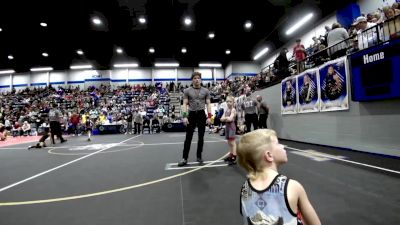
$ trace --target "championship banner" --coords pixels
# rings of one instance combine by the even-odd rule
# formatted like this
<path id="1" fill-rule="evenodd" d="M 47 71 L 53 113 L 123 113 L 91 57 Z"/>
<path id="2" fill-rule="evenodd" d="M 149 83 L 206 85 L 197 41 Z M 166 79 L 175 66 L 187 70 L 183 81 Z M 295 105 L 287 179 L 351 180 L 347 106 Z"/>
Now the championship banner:
<path id="1" fill-rule="evenodd" d="M 344 57 L 325 64 L 319 68 L 320 95 L 320 99 L 321 111 L 330 111 L 345 110 L 349 109 L 348 90 L 347 86 L 348 84 L 348 80 L 347 76 L 348 72 L 347 61 L 345 57 Z"/>
<path id="2" fill-rule="evenodd" d="M 298 113 L 318 112 L 320 107 L 319 103 L 320 103 L 318 83 L 318 70 L 314 69 L 315 70 L 308 70 L 305 72 L 297 76 L 297 80 L 298 88 L 297 92 L 298 96 Z"/>
<path id="3" fill-rule="evenodd" d="M 284 114 L 293 114 L 297 113 L 297 106 L 296 85 L 296 77 L 291 77 L 293 78 L 287 78 L 281 81 L 281 101 L 282 99 L 281 108 L 281 113 Z"/>

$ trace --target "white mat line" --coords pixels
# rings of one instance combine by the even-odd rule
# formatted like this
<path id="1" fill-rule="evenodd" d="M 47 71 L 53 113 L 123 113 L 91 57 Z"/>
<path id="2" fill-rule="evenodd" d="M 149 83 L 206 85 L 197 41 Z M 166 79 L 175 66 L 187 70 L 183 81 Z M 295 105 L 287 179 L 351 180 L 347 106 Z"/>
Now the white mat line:
<path id="1" fill-rule="evenodd" d="M 53 168 L 40 173 L 15 183 L 7 186 L 0 189 L 0 192 L 2 192 L 13 187 L 26 182 L 51 172 L 66 166 L 73 163 L 81 160 L 96 154 L 111 148 L 111 147 L 108 147 L 84 156 L 79 158 L 63 164 Z M 136 136 L 135 136 L 120 142 L 118 143 L 123 143 L 137 137 L 142 136 L 140 135 Z M 113 147 L 115 146 L 111 146 Z"/>
<path id="2" fill-rule="evenodd" d="M 307 152 L 307 151 L 291 147 L 285 146 L 285 148 L 286 148 L 301 152 L 305 152 L 309 154 L 313 154 L 319 156 L 321 156 L 332 159 L 348 163 L 358 165 L 375 169 L 380 170 L 397 174 L 400 174 L 400 171 L 397 171 L 381 167 L 371 165 L 367 164 L 344 159 L 341 158 L 328 156 L 322 153 L 314 152 Z"/>

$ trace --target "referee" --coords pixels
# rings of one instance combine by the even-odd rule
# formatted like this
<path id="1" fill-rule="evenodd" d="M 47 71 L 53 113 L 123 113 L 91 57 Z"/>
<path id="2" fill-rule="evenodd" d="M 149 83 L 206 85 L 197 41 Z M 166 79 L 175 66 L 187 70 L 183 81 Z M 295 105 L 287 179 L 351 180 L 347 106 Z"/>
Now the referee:
<path id="1" fill-rule="evenodd" d="M 53 103 L 52 108 L 49 112 L 49 116 L 51 135 L 51 140 L 52 144 L 55 144 L 54 135 L 56 135 L 61 142 L 62 143 L 67 141 L 62 137 L 62 131 L 60 122 L 61 114 L 59 110 L 57 108 L 57 104 L 55 103 Z"/>
<path id="2" fill-rule="evenodd" d="M 183 105 L 183 123 L 187 126 L 186 131 L 186 136 L 184 144 L 183 154 L 183 158 L 178 164 L 179 167 L 185 166 L 187 162 L 193 135 L 196 125 L 198 129 L 197 161 L 199 164 L 203 164 L 202 153 L 204 141 L 204 138 L 206 123 L 210 124 L 211 113 L 211 109 L 210 94 L 208 89 L 201 87 L 201 73 L 197 72 L 194 72 L 191 77 L 192 81 L 192 86 L 184 90 Z M 207 104 L 207 116 L 204 109 Z"/>

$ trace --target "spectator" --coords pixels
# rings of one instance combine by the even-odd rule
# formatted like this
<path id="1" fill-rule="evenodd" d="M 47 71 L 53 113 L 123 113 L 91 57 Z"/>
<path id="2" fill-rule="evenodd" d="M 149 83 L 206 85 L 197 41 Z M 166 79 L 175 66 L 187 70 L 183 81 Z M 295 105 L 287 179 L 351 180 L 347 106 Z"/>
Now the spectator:
<path id="1" fill-rule="evenodd" d="M 7 137 L 7 132 L 6 127 L 2 124 L 0 124 L 0 141 L 5 141 Z"/>
<path id="2" fill-rule="evenodd" d="M 19 123 L 17 122 L 15 122 L 13 127 L 12 128 L 12 135 L 13 137 L 18 136 L 22 135 L 21 134 L 21 127 Z"/>
<path id="3" fill-rule="evenodd" d="M 289 68 L 289 62 L 287 58 L 287 54 L 288 50 L 285 48 L 283 48 L 280 52 L 274 63 L 275 73 L 280 79 L 282 79 L 289 76 L 290 75 Z"/>
<path id="4" fill-rule="evenodd" d="M 345 55 L 347 50 L 347 46 L 348 46 L 346 41 L 349 37 L 349 36 L 347 32 L 344 28 L 343 29 L 339 23 L 333 23 L 332 28 L 332 30 L 328 33 L 328 37 L 329 54 L 332 60 Z"/>
<path id="5" fill-rule="evenodd" d="M 294 56 L 297 64 L 297 72 L 300 73 L 304 70 L 304 61 L 306 58 L 306 51 L 304 45 L 301 44 L 301 39 L 298 39 L 297 38 L 295 47 L 293 49 L 293 58 Z"/>
<path id="6" fill-rule="evenodd" d="M 400 10 L 396 9 L 396 10 L 390 7 L 385 7 L 384 9 L 384 13 L 385 17 L 384 21 L 392 19 L 396 16 L 398 16 L 400 14 Z"/>
<path id="7" fill-rule="evenodd" d="M 366 30 L 375 26 L 377 25 L 374 23 L 369 23 L 365 17 L 361 16 L 356 19 L 356 20 L 353 24 L 357 29 L 357 35 L 359 47 L 358 47 L 360 50 L 369 47 L 378 42 L 378 38 L 377 33 L 375 29 L 371 29 L 370 31 L 366 31 Z M 372 32 L 372 35 L 369 34 Z"/>
<path id="8" fill-rule="evenodd" d="M 31 131 L 31 125 L 27 122 L 29 121 L 24 121 L 21 130 L 22 128 L 23 135 L 26 136 L 30 135 Z"/>

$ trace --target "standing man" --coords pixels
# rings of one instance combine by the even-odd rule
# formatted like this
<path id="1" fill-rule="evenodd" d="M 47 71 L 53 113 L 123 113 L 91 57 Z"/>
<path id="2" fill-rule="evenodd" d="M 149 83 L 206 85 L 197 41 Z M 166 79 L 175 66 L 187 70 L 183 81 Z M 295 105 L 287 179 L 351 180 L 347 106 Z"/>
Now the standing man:
<path id="1" fill-rule="evenodd" d="M 52 144 L 55 144 L 54 135 L 55 135 L 60 139 L 61 143 L 65 142 L 66 141 L 62 136 L 62 131 L 60 121 L 61 117 L 62 119 L 62 115 L 61 113 L 57 108 L 57 104 L 55 103 L 53 103 L 52 108 L 49 112 L 49 116 L 51 135 L 51 140 Z"/>
<path id="2" fill-rule="evenodd" d="M 244 113 L 244 115 L 246 128 L 246 131 L 247 133 L 251 131 L 251 125 L 253 124 L 254 131 L 258 129 L 258 119 L 256 111 L 257 107 L 257 102 L 252 99 L 251 97 L 251 93 L 249 92 L 246 93 L 246 98 L 243 102 L 241 107 L 243 112 L 242 114 L 242 118 Z"/>
<path id="3" fill-rule="evenodd" d="M 201 73 L 197 72 L 194 72 L 191 77 L 193 86 L 185 89 L 184 91 L 183 104 L 183 108 L 182 112 L 183 116 L 183 123 L 187 126 L 186 131 L 186 136 L 184 144 L 183 154 L 183 158 L 178 164 L 179 167 L 185 166 L 187 162 L 193 135 L 196 125 L 198 129 L 197 163 L 203 164 L 202 153 L 204 141 L 204 138 L 206 123 L 210 124 L 210 119 L 212 115 L 211 110 L 210 94 L 208 89 L 201 86 Z M 207 116 L 204 110 L 205 104 L 207 105 Z"/>
<path id="4" fill-rule="evenodd" d="M 258 122 L 259 122 L 258 126 L 260 129 L 265 128 L 267 128 L 267 120 L 269 112 L 269 109 L 265 101 L 263 101 L 261 96 L 259 95 L 257 95 L 256 100 L 257 98 L 258 106 L 258 115 L 259 113 Z"/>

